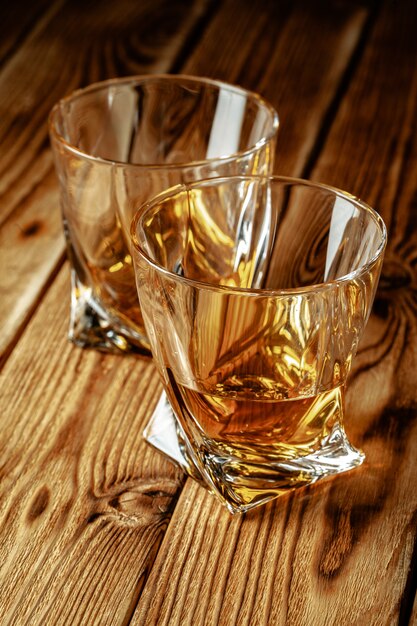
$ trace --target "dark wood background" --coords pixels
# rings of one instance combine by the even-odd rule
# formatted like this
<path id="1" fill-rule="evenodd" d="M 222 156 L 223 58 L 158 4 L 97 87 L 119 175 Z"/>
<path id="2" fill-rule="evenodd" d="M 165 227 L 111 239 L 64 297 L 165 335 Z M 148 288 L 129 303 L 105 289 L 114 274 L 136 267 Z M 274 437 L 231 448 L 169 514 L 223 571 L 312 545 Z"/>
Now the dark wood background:
<path id="1" fill-rule="evenodd" d="M 417 229 L 417 3 L 412 1 L 204 0 L 32 0 L 14 0 L 0 4 L 0 349 L 1 353 L 0 440 L 0 624 L 68 624 L 289 625 L 296 626 L 417 624 L 417 543 L 417 309 L 416 286 Z M 157 401 L 160 386 L 151 362 L 132 357 L 117 357 L 77 348 L 66 342 L 69 308 L 69 274 L 62 232 L 57 186 L 47 134 L 47 115 L 54 103 L 73 89 L 103 78 L 153 72 L 178 72 L 216 77 L 262 93 L 277 108 L 281 120 L 275 172 L 313 178 L 345 189 L 367 201 L 381 213 L 389 228 L 389 244 L 375 306 L 351 373 L 346 428 L 353 442 L 364 449 L 368 460 L 359 470 L 293 493 L 244 516 L 232 517 L 212 497 L 144 443 L 140 434 Z"/>

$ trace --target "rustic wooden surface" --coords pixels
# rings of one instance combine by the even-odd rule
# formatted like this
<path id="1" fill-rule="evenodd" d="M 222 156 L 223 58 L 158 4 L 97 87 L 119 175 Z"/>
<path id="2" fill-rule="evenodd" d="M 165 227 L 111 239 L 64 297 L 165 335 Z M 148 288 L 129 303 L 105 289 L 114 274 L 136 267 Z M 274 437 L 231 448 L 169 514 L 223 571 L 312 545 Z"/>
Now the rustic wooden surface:
<path id="1" fill-rule="evenodd" d="M 417 446 L 417 279 L 417 5 L 413 2 L 250 0 L 32 1 L 0 4 L 0 359 L 0 624 L 121 624 L 351 626 L 417 625 L 417 468 L 414 457 Z M 349 190 L 378 208 L 389 227 L 389 244 L 375 307 L 354 365 L 348 397 L 348 433 L 366 451 L 367 461 L 359 470 L 287 496 L 243 516 L 230 516 L 214 499 L 143 442 L 140 434 L 157 401 L 160 386 L 151 361 L 81 350 L 66 342 L 69 288 L 55 178 L 47 136 L 47 114 L 56 100 L 76 87 L 102 78 L 159 71 L 185 72 L 221 78 L 261 92 L 278 108 L 282 125 L 277 148 L 276 172 L 311 177 Z"/>

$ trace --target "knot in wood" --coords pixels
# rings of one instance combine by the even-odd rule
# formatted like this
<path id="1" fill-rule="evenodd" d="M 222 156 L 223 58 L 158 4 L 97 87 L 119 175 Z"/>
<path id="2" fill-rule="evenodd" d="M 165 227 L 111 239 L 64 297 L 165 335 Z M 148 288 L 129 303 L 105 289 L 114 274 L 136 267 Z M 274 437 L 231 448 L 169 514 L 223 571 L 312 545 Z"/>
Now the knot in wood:
<path id="1" fill-rule="evenodd" d="M 147 480 L 139 483 L 115 490 L 110 494 L 104 494 L 96 499 L 96 505 L 88 520 L 89 524 L 102 517 L 130 526 L 147 526 L 156 522 L 165 517 L 170 515 L 179 485 L 174 481 L 161 478 L 153 480 Z"/>
<path id="2" fill-rule="evenodd" d="M 27 520 L 30 524 L 41 516 L 47 508 L 50 500 L 50 494 L 49 490 L 46 486 L 42 486 L 39 490 L 35 496 L 28 511 L 27 516 Z"/>

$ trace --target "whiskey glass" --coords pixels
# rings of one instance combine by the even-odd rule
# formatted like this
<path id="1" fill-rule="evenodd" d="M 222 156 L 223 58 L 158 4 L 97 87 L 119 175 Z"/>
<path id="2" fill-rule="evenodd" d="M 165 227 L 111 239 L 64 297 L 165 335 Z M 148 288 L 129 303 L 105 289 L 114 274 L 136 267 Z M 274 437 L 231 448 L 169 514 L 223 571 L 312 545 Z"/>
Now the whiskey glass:
<path id="1" fill-rule="evenodd" d="M 373 209 L 349 194 L 318 183 L 280 177 L 234 176 L 180 185 L 157 196 L 138 210 L 132 223 L 132 249 L 139 296 L 155 363 L 176 418 L 174 424 L 180 453 L 196 474 L 232 512 L 244 512 L 291 489 L 316 482 L 319 478 L 349 470 L 361 464 L 365 456 L 349 442 L 344 429 L 344 402 L 348 373 L 373 302 L 386 243 L 386 231 L 382 219 Z"/>
<path id="2" fill-rule="evenodd" d="M 60 185 L 63 220 L 71 269 L 71 311 L 69 337 L 76 344 L 114 352 L 147 351 L 149 347 L 138 301 L 131 258 L 129 229 L 135 208 L 161 191 L 176 184 L 214 176 L 241 174 L 267 174 L 271 172 L 278 124 L 278 114 L 262 97 L 245 90 L 219 81 L 180 75 L 148 75 L 104 81 L 79 90 L 57 103 L 50 115 L 50 136 Z"/>

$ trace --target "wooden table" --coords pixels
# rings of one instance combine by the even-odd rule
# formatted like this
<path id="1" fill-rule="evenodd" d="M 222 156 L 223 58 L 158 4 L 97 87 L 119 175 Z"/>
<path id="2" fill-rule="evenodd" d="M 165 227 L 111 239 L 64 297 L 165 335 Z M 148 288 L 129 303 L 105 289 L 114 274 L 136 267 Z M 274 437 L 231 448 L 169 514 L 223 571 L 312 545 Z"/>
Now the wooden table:
<path id="1" fill-rule="evenodd" d="M 0 191 L 1 343 L 0 480 L 0 624 L 5 625 L 86 624 L 271 625 L 316 626 L 417 624 L 416 580 L 417 572 L 417 279 L 417 2 L 392 1 L 212 0 L 78 0 L 16 0 L 0 3 Z M 47 134 L 47 114 L 56 100 L 76 87 L 107 77 L 166 71 L 213 76 L 260 92 L 278 108 L 281 123 L 275 171 L 331 183 L 363 198 L 383 215 L 389 230 L 389 244 L 379 291 L 349 382 L 347 431 L 352 441 L 366 451 L 367 461 L 359 470 L 293 493 L 243 516 L 231 516 L 212 496 L 145 444 L 140 435 L 159 398 L 160 386 L 151 361 L 82 350 L 68 343 L 69 280 L 55 178 Z"/>

